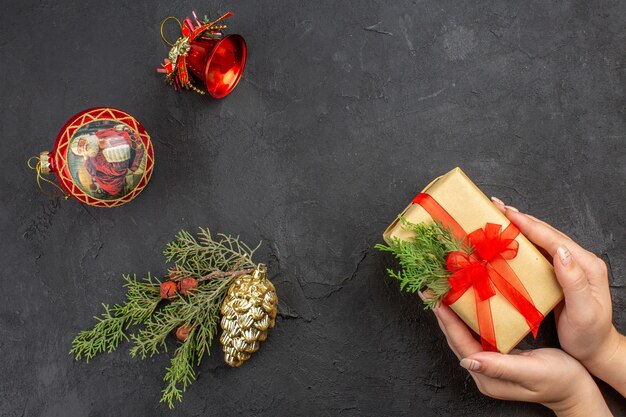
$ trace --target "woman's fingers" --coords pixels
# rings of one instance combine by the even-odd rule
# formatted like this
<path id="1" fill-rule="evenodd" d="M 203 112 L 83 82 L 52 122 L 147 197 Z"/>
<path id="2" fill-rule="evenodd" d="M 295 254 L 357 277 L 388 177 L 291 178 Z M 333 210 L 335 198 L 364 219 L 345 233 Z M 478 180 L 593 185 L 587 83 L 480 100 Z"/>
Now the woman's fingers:
<path id="1" fill-rule="evenodd" d="M 507 206 L 499 199 L 495 197 L 490 197 L 494 204 L 509 220 L 517 226 L 524 235 L 537 245 L 547 250 L 551 256 L 555 255 L 558 246 L 567 242 L 573 247 L 575 245 L 578 247 L 573 250 L 585 250 L 577 245 L 566 235 L 552 226 L 541 220 L 531 215 L 519 212 L 519 210 L 511 206 Z"/>
<path id="2" fill-rule="evenodd" d="M 446 337 L 450 347 L 459 359 L 460 359 L 482 350 L 480 343 L 474 339 L 469 329 L 461 319 L 446 305 L 441 305 L 433 310 Z"/>
<path id="3" fill-rule="evenodd" d="M 553 262 L 557 279 L 564 292 L 566 304 L 575 311 L 586 311 L 589 305 L 589 301 L 592 297 L 588 276 L 577 260 L 582 258 L 583 262 L 588 260 L 590 254 L 565 235 L 551 226 L 531 216 L 521 213 L 514 209 L 504 206 L 501 201 L 493 198 L 494 203 L 520 230 L 520 231 L 534 243 L 543 248 L 553 257 Z"/>
<path id="4" fill-rule="evenodd" d="M 536 359 L 532 357 L 529 351 L 521 351 L 516 354 L 503 355 L 495 352 L 478 352 L 461 360 L 460 365 L 468 370 L 477 384 L 480 391 L 489 396 L 504 400 L 533 401 L 532 392 L 528 387 L 532 385 L 538 374 Z"/>
<path id="5" fill-rule="evenodd" d="M 495 206 L 503 213 L 505 213 L 506 209 L 506 206 L 504 202 L 498 198 L 493 196 L 492 195 L 491 199 Z"/>
<path id="6" fill-rule="evenodd" d="M 506 204 L 496 197 L 490 197 L 496 207 L 500 211 L 504 214 L 511 220 L 509 216 L 513 216 L 516 214 L 521 214 L 539 225 L 543 226 L 551 230 L 555 233 L 559 235 L 564 239 L 571 240 L 569 237 L 557 229 L 545 222 L 529 214 L 525 213 L 520 213 L 519 210 L 513 207 L 505 205 Z M 533 243 L 538 244 L 538 243 L 533 241 Z M 548 254 L 551 256 L 553 254 Z"/>
<path id="7" fill-rule="evenodd" d="M 557 248 L 562 245 L 567 245 L 570 251 L 578 257 L 591 256 L 596 257 L 581 247 L 568 237 L 550 226 L 539 221 L 533 219 L 527 215 L 509 208 L 507 208 L 504 214 L 511 222 L 517 226 L 523 235 L 536 245 L 545 249 L 552 257 L 556 256 Z"/>
<path id="8" fill-rule="evenodd" d="M 519 228 L 522 233 L 534 243 L 546 258 L 553 259 L 556 255 L 559 246 L 566 246 L 569 250 L 576 258 L 580 266 L 586 273 L 591 285 L 605 289 L 607 278 L 606 267 L 603 261 L 594 254 L 586 250 L 573 241 L 570 237 L 546 223 L 528 214 L 522 213 L 509 206 L 505 206 L 501 201 L 494 197 L 492 197 L 495 206 L 514 224 Z"/>
<path id="9" fill-rule="evenodd" d="M 537 401 L 532 396 L 532 392 L 526 388 L 517 383 L 505 380 L 492 378 L 478 373 L 470 372 L 470 374 L 476 383 L 479 390 L 484 394 L 494 398 L 502 400 L 525 401 Z"/>
<path id="10" fill-rule="evenodd" d="M 460 363 L 462 367 L 470 371 L 495 379 L 508 381 L 524 385 L 536 379 L 538 374 L 537 369 L 537 361 L 532 356 L 526 355 L 506 355 L 495 352 L 486 352 L 477 352 L 462 359 Z"/>
<path id="11" fill-rule="evenodd" d="M 535 244 L 545 249 L 553 257 L 555 256 L 557 248 L 564 243 L 565 243 L 566 239 L 554 230 L 532 219 L 528 216 L 522 213 L 509 209 L 507 209 L 504 214 L 513 224 L 515 224 L 526 237 Z"/>
<path id="12" fill-rule="evenodd" d="M 566 245 L 562 245 L 557 248 L 557 255 L 554 259 L 554 266 L 557 279 L 563 290 L 565 301 L 568 311 L 583 312 L 588 311 L 590 303 L 593 297 L 587 276 L 585 272 L 580 266 L 575 257 Z"/>

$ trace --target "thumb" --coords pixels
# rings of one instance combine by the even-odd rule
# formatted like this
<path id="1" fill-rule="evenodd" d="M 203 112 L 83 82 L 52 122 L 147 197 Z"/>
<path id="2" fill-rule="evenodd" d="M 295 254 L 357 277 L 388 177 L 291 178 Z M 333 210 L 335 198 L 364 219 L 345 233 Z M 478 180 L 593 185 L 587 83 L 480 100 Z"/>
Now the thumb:
<path id="1" fill-rule="evenodd" d="M 523 383 L 536 377 L 537 373 L 534 369 L 534 362 L 530 356 L 512 354 L 508 355 L 502 354 L 495 352 L 488 352 L 482 351 L 469 356 L 460 360 L 460 365 L 464 368 L 472 372 L 478 373 L 496 379 L 505 380 L 517 383 Z"/>
<path id="2" fill-rule="evenodd" d="M 591 292 L 587 276 L 576 260 L 573 255 L 566 246 L 562 245 L 557 248 L 554 260 L 554 267 L 557 279 L 563 290 L 566 306 L 576 311 L 583 311 L 588 308 L 591 297 Z"/>

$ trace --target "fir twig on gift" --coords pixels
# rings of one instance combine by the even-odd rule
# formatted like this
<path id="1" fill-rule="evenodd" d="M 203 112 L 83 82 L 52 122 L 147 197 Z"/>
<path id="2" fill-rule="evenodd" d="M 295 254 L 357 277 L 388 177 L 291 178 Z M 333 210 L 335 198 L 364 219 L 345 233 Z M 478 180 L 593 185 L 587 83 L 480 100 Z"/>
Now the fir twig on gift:
<path id="1" fill-rule="evenodd" d="M 428 292 L 428 296 L 424 302 L 427 309 L 431 309 L 441 303 L 450 289 L 450 285 L 447 278 L 452 274 L 446 267 L 446 260 L 448 253 L 456 251 L 463 251 L 471 255 L 473 249 L 464 241 L 457 240 L 451 231 L 438 221 L 431 224 L 422 223 L 414 224 L 401 217 L 399 218 L 404 228 L 415 233 L 409 240 L 401 240 L 397 237 L 393 238 L 389 245 L 378 244 L 374 247 L 384 252 L 390 252 L 399 260 L 400 270 L 387 269 L 389 276 L 396 279 L 400 282 L 400 288 L 407 292 L 414 293 L 418 291 Z"/>

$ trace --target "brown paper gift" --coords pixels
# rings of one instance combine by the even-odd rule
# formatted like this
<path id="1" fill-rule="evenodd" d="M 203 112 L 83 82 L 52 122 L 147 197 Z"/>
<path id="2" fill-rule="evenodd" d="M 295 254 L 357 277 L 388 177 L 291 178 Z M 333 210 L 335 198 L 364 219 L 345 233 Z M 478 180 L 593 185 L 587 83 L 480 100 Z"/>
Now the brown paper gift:
<path id="1" fill-rule="evenodd" d="M 506 227 L 510 222 L 465 174 L 460 168 L 456 168 L 431 182 L 422 192 L 430 195 L 450 214 L 467 233 L 485 227 L 486 223 L 495 223 Z M 519 233 L 516 239 L 519 244 L 517 256 L 507 262 L 527 290 L 535 306 L 544 316 L 554 308 L 564 297 L 556 279 L 552 265 L 526 237 Z M 503 353 L 509 353 L 531 330 L 523 316 L 505 299 L 500 292 L 496 290 L 496 295 L 490 298 L 493 322 L 498 350 Z M 459 299 L 450 306 L 463 321 L 479 334 L 473 288 L 469 288 Z M 421 205 L 412 203 L 399 215 L 412 223 L 433 223 L 432 218 Z M 407 241 L 413 233 L 404 229 L 397 218 L 383 234 L 384 240 L 389 244 L 394 237 Z"/>

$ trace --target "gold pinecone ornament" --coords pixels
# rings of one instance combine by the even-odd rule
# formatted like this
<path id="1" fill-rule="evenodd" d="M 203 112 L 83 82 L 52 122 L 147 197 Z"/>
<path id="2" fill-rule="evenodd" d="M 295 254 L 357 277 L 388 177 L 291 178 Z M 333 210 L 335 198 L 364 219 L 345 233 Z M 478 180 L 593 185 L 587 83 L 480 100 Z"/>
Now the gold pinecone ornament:
<path id="1" fill-rule="evenodd" d="M 267 278 L 267 266 L 259 263 L 252 275 L 247 274 L 237 278 L 229 288 L 220 310 L 222 315 L 221 326 L 223 331 L 220 340 L 223 349 L 225 361 L 231 366 L 237 367 L 250 358 L 251 354 L 258 350 L 261 342 L 267 338 L 267 331 L 275 325 L 278 300 L 273 284 Z"/>

